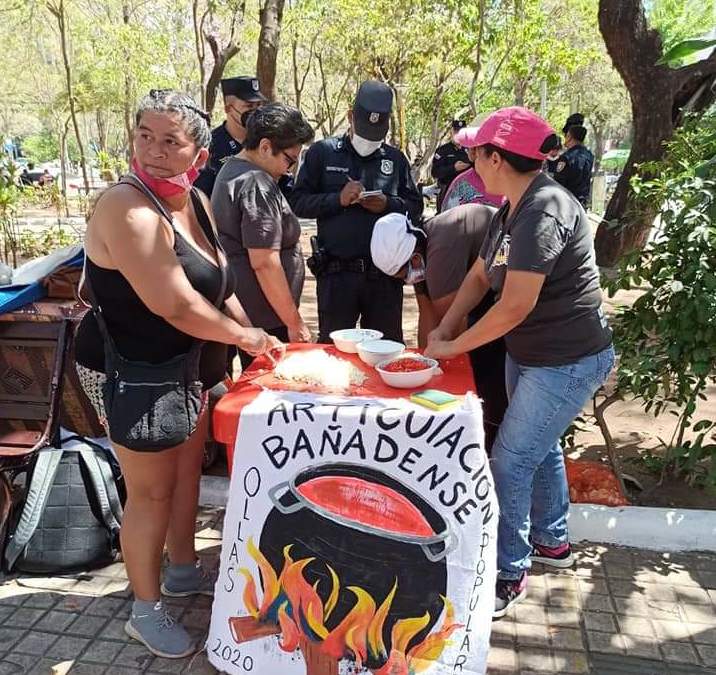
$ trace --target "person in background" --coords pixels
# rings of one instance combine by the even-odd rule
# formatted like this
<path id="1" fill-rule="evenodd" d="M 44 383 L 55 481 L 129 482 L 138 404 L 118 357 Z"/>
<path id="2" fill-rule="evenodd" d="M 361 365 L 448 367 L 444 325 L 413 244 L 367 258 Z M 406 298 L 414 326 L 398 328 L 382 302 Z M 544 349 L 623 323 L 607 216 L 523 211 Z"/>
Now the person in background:
<path id="1" fill-rule="evenodd" d="M 86 274 L 117 352 L 139 369 L 143 363 L 158 364 L 186 355 L 198 340 L 203 341 L 199 377 L 204 393 L 224 378 L 227 345 L 236 344 L 257 355 L 283 346 L 260 329 L 250 327 L 234 291 L 234 280 L 221 271 L 227 264 L 217 245 L 207 199 L 191 186 L 208 156 L 210 136 L 207 116 L 187 94 L 170 90 L 154 90 L 139 103 L 133 137 L 134 157 L 129 181 L 112 186 L 101 195 L 90 218 L 85 234 Z M 184 628 L 171 617 L 160 596 L 213 595 L 213 578 L 199 565 L 194 542 L 200 475 L 208 422 L 205 404 L 195 431 L 184 443 L 169 449 L 130 450 L 113 442 L 128 492 L 120 531 L 122 554 L 135 598 L 124 630 L 158 656 L 179 659 L 195 651 L 194 642 Z M 100 419 L 107 423 L 102 390 L 106 381 L 104 340 L 94 311 L 86 313 L 78 329 L 75 346 L 76 367 L 81 384 Z M 165 544 L 169 561 L 160 587 L 160 575 Z M 218 296 L 227 278 L 223 304 Z M 151 419 L 149 423 L 164 425 L 167 421 Z"/>
<path id="2" fill-rule="evenodd" d="M 495 209 L 484 205 L 469 204 L 456 207 L 426 220 L 420 228 L 413 228 L 406 216 L 395 213 L 384 216 L 376 222 L 371 241 L 371 255 L 376 265 L 384 272 L 414 286 L 419 309 L 419 347 L 426 347 L 428 334 L 437 327 L 455 298 L 460 286 L 477 259 Z M 469 352 L 477 392 L 484 400 L 484 423 L 487 451 L 491 449 L 507 405 L 505 382 L 505 347 L 502 337 Z M 489 289 L 482 301 L 467 314 L 467 323 L 460 328 L 475 325 L 494 304 L 494 293 Z"/>
<path id="3" fill-rule="evenodd" d="M 490 194 L 485 187 L 484 182 L 475 169 L 476 153 L 475 142 L 480 126 L 464 128 L 456 134 L 456 141 L 466 148 L 470 164 L 470 168 L 456 177 L 447 189 L 442 205 L 442 210 L 446 211 L 459 205 L 474 203 L 483 204 L 497 208 L 504 202 L 501 195 Z"/>
<path id="4" fill-rule="evenodd" d="M 238 296 L 252 324 L 285 342 L 309 342 L 312 335 L 298 310 L 304 281 L 304 264 L 300 240 L 301 228 L 298 220 L 278 185 L 278 180 L 297 163 L 303 145 L 313 139 L 313 130 L 299 111 L 283 104 L 267 104 L 252 113 L 248 120 L 243 148 L 238 156 L 227 158 L 217 177 L 211 200 L 221 240 L 237 279 Z M 250 354 L 240 352 L 242 365 L 245 369 L 252 360 Z"/>
<path id="5" fill-rule="evenodd" d="M 33 162 L 28 162 L 27 166 L 23 170 L 20 176 L 20 181 L 22 185 L 28 186 L 32 186 L 37 178 L 37 174 L 38 173 L 34 172 L 35 166 Z"/>
<path id="6" fill-rule="evenodd" d="M 47 168 L 45 168 L 42 173 L 38 179 L 38 183 L 40 187 L 47 187 L 51 186 L 54 182 L 54 177 L 52 176 Z"/>
<path id="7" fill-rule="evenodd" d="M 545 172 L 549 174 L 552 177 L 554 177 L 559 159 L 562 152 L 563 148 L 561 140 L 558 140 L 557 146 L 548 153 L 545 161 L 544 168 Z"/>
<path id="8" fill-rule="evenodd" d="M 572 113 L 568 116 L 562 129 L 562 135 L 565 136 L 571 126 L 583 126 L 585 121 L 585 117 L 582 113 L 576 112 Z"/>
<path id="9" fill-rule="evenodd" d="M 381 81 L 365 81 L 359 88 L 353 108 L 348 114 L 351 129 L 343 136 L 324 139 L 313 144 L 306 153 L 289 201 L 297 216 L 317 219 L 318 235 L 313 258 L 308 261 L 317 280 L 320 342 L 328 342 L 332 330 L 354 328 L 359 318 L 361 327 L 380 330 L 387 339 L 402 341 L 402 282 L 384 274 L 373 263 L 370 256 L 370 242 L 374 224 L 381 215 L 392 212 L 407 213 L 414 222 L 418 222 L 423 209 L 423 200 L 414 183 L 408 160 L 402 152 L 384 142 L 388 131 L 392 104 L 392 90 Z"/>
<path id="10" fill-rule="evenodd" d="M 506 195 L 506 201 L 492 220 L 478 257 L 437 329 L 430 334 L 426 354 L 434 358 L 451 358 L 504 336 L 507 350 L 506 380 L 509 403 L 493 446 L 491 463 L 500 509 L 498 532 L 498 574 L 494 618 L 499 618 L 526 596 L 527 576 L 532 560 L 559 568 L 572 566 L 574 560 L 568 538 L 567 521 L 569 495 L 560 437 L 611 372 L 615 360 L 611 333 L 603 312 L 599 273 L 595 258 L 592 231 L 586 213 L 573 196 L 541 170 L 545 157 L 558 140 L 546 121 L 525 108 L 513 107 L 497 111 L 484 122 L 476 139 L 478 171 L 490 191 Z M 460 328 L 464 316 L 481 301 L 490 288 L 497 294 L 497 303 L 474 325 L 463 333 Z"/>
<path id="11" fill-rule="evenodd" d="M 554 179 L 572 193 L 586 210 L 589 199 L 591 188 L 591 180 L 594 161 L 594 155 L 583 143 L 587 134 L 586 127 L 578 125 L 573 125 L 568 128 L 565 139 L 565 150 L 557 161 L 554 173 Z"/>
<path id="12" fill-rule="evenodd" d="M 433 157 L 431 172 L 432 177 L 436 180 L 440 189 L 437 199 L 437 211 L 440 212 L 445 193 L 452 182 L 459 174 L 471 168 L 472 164 L 469 160 L 467 152 L 457 140 L 456 136 L 461 129 L 465 128 L 466 124 L 463 120 L 453 120 L 451 126 L 451 136 L 450 141 L 438 147 Z"/>
<path id="13" fill-rule="evenodd" d="M 258 79 L 250 76 L 240 76 L 220 80 L 226 118 L 224 122 L 212 130 L 209 160 L 201 172 L 196 182 L 196 186 L 200 189 L 210 198 L 218 174 L 224 161 L 229 157 L 239 153 L 246 137 L 246 119 L 249 114 L 263 103 L 267 102 L 267 98 L 261 93 Z"/>

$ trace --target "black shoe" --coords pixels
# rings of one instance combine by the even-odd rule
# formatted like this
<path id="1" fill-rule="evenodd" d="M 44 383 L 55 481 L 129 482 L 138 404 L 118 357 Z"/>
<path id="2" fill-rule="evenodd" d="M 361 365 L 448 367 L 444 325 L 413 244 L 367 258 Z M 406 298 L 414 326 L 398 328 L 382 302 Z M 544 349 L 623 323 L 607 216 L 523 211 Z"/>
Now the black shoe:
<path id="1" fill-rule="evenodd" d="M 527 595 L 527 572 L 522 574 L 519 580 L 502 580 L 498 579 L 496 587 L 495 609 L 493 615 L 493 620 L 504 616 L 512 606 L 520 602 Z"/>

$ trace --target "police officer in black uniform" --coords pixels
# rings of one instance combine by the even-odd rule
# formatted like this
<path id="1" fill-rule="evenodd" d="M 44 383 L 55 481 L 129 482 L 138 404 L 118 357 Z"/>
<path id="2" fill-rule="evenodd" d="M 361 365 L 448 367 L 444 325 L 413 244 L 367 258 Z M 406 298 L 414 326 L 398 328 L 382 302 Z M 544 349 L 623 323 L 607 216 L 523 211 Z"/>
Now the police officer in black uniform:
<path id="1" fill-rule="evenodd" d="M 381 330 L 387 339 L 402 341 L 402 281 L 384 274 L 373 263 L 370 256 L 370 244 L 374 224 L 380 216 L 390 212 L 408 213 L 413 222 L 418 222 L 424 205 L 411 175 L 409 162 L 401 151 L 383 142 L 388 132 L 393 95 L 390 87 L 378 81 L 366 81 L 360 86 L 353 108 L 348 114 L 351 130 L 341 137 L 328 138 L 314 143 L 307 152 L 289 199 L 294 212 L 301 217 L 317 219 L 318 237 L 312 241 L 313 254 L 308 264 L 317 279 L 320 342 L 330 342 L 329 333 L 334 330 L 354 327 L 359 319 L 361 327 Z"/>
<path id="2" fill-rule="evenodd" d="M 209 160 L 201 172 L 195 184 L 200 189 L 210 198 L 216 178 L 226 158 L 237 154 L 241 151 L 243 142 L 246 136 L 245 117 L 267 100 L 260 91 L 258 78 L 247 76 L 240 76 L 224 79 L 220 82 L 223 96 L 226 119 L 224 123 L 212 130 L 212 135 Z"/>
<path id="3" fill-rule="evenodd" d="M 431 175 L 437 182 L 440 188 L 437 200 L 437 209 L 440 213 L 443 199 L 448 188 L 457 175 L 471 168 L 472 164 L 468 157 L 467 150 L 455 142 L 455 135 L 467 125 L 463 120 L 453 120 L 451 127 L 451 140 L 438 147 L 434 155 L 431 170 Z"/>
<path id="4" fill-rule="evenodd" d="M 555 148 L 550 152 L 546 161 L 546 170 L 549 175 L 554 176 L 559 159 L 564 149 L 560 140 L 559 146 Z M 562 129 L 563 136 L 565 136 L 570 127 L 576 125 L 583 126 L 585 118 L 582 113 L 577 112 L 569 115 Z"/>
<path id="5" fill-rule="evenodd" d="M 554 175 L 555 180 L 569 190 L 586 209 L 589 198 L 591 185 L 591 178 L 594 161 L 594 157 L 591 151 L 583 145 L 587 132 L 586 127 L 579 125 L 573 125 L 568 128 L 565 139 L 566 150 L 558 159 Z"/>

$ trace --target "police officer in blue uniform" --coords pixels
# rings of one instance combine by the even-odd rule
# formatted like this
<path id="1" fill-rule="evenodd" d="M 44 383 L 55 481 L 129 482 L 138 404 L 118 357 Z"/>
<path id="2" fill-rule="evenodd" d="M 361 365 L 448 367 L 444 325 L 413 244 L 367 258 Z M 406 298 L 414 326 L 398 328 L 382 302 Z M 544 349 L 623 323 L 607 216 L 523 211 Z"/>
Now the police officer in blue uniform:
<path id="1" fill-rule="evenodd" d="M 441 188 L 437 198 L 437 209 L 440 213 L 445 193 L 456 176 L 472 167 L 466 149 L 454 142 L 455 135 L 467 125 L 463 120 L 453 120 L 451 127 L 451 140 L 437 148 L 432 160 L 431 174 Z"/>
<path id="2" fill-rule="evenodd" d="M 313 144 L 307 152 L 289 199 L 294 212 L 301 217 L 317 219 L 318 237 L 312 241 L 313 254 L 309 260 L 309 266 L 317 279 L 317 287 L 320 342 L 330 342 L 329 333 L 334 330 L 354 327 L 359 319 L 361 327 L 381 330 L 387 339 L 402 341 L 402 316 L 403 282 L 381 272 L 373 263 L 370 256 L 370 244 L 374 224 L 379 217 L 390 212 L 407 213 L 413 222 L 418 223 L 424 205 L 412 177 L 408 160 L 400 150 L 383 142 L 388 132 L 393 97 L 391 89 L 381 81 L 366 81 L 360 87 L 353 106 L 348 115 L 350 130 L 343 136 L 324 139 Z"/>
<path id="3" fill-rule="evenodd" d="M 221 80 L 220 84 L 224 101 L 224 108 L 226 115 L 226 121 L 212 131 L 209 160 L 201 172 L 195 184 L 200 189 L 210 198 L 216 178 L 226 158 L 237 154 L 241 151 L 243 142 L 246 136 L 245 120 L 248 115 L 268 99 L 260 91 L 258 78 L 247 76 L 240 76 Z"/>
<path id="4" fill-rule="evenodd" d="M 594 157 L 591 151 L 583 145 L 587 132 L 586 127 L 579 125 L 572 125 L 566 131 L 565 144 L 566 150 L 558 159 L 553 177 L 559 183 L 569 190 L 586 209 L 591 189 L 591 178 L 594 161 Z"/>

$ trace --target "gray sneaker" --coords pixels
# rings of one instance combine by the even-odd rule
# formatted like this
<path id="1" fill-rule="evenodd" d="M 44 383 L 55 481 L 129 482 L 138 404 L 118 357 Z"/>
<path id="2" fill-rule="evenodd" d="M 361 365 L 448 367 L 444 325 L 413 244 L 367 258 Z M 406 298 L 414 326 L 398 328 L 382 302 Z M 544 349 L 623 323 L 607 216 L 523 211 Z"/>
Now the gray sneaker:
<path id="1" fill-rule="evenodd" d="M 169 597 L 185 597 L 198 594 L 213 597 L 217 575 L 204 568 L 199 560 L 195 565 L 167 565 L 161 589 L 162 594 Z"/>
<path id="2" fill-rule="evenodd" d="M 159 600 L 152 608 L 144 613 L 138 613 L 133 609 L 130 619 L 125 623 L 125 631 L 129 636 L 145 645 L 148 650 L 157 656 L 165 658 L 181 658 L 191 655 L 196 651 L 196 647 L 192 639 L 187 632 L 166 610 Z"/>

